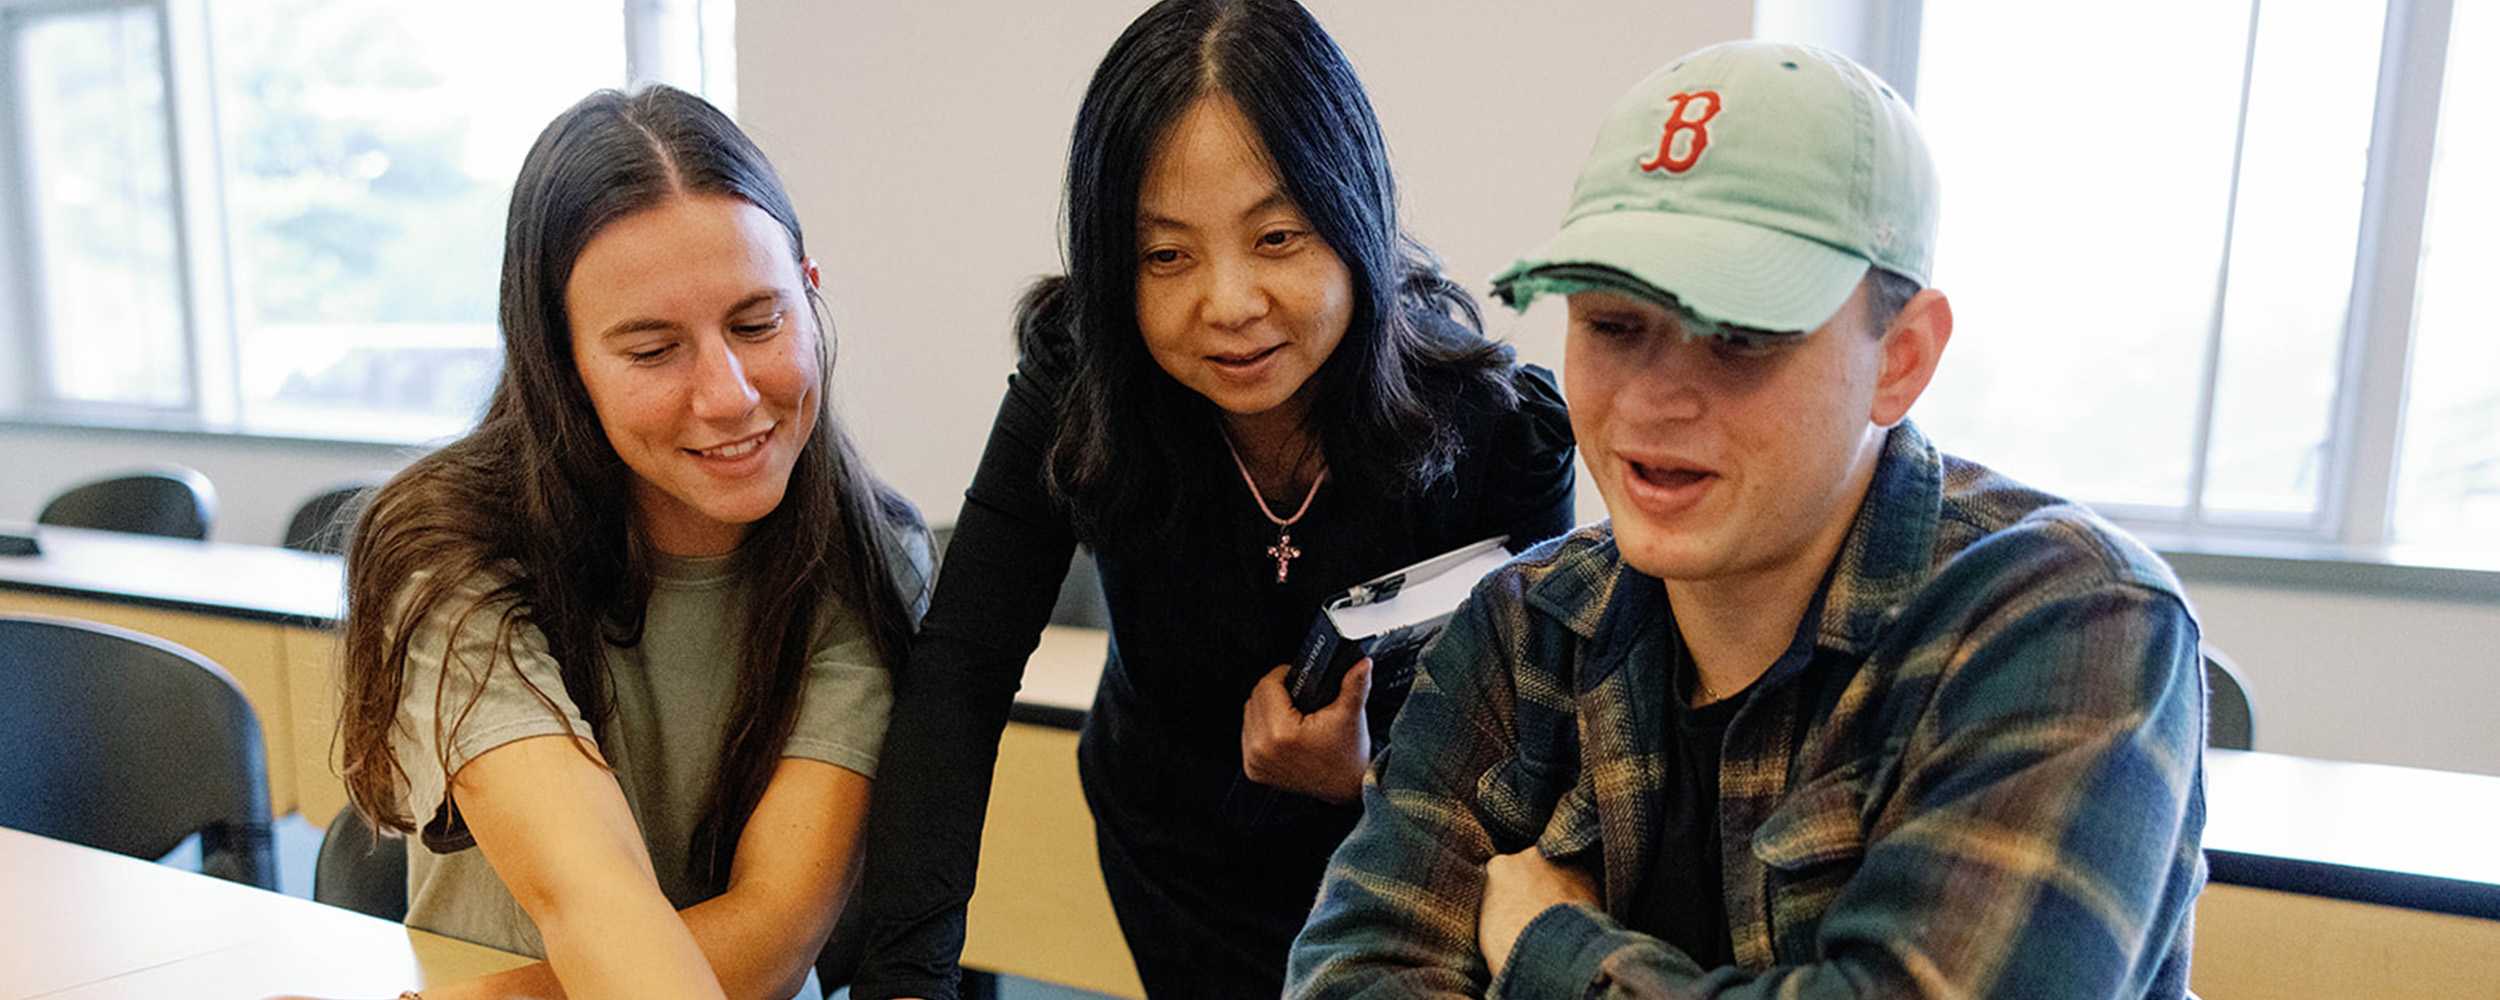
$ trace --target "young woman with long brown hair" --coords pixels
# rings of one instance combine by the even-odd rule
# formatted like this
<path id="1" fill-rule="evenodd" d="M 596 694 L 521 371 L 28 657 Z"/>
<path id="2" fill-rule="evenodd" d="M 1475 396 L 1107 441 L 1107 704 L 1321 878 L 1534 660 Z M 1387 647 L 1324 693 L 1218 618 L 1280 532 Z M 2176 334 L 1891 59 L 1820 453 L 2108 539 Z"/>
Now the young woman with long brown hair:
<path id="1" fill-rule="evenodd" d="M 351 551 L 342 741 L 352 801 L 380 827 L 409 834 L 410 925 L 548 959 L 510 973 L 428 988 L 429 998 L 506 995 L 784 997 L 797 990 L 834 924 L 852 871 L 889 701 L 889 669 L 905 651 L 927 567 L 918 515 L 867 472 L 826 404 L 832 343 L 794 211 L 769 163 L 727 118 L 695 96 L 655 87 L 592 95 L 550 123 L 527 157 L 511 199 L 502 283 L 503 376 L 480 426 L 395 476 L 362 515 Z"/>

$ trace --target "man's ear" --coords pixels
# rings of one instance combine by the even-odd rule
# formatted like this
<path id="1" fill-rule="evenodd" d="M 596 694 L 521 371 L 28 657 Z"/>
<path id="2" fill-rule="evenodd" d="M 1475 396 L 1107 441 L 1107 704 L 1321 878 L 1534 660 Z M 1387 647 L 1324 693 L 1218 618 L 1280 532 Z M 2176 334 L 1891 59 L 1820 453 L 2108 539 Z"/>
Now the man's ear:
<path id="1" fill-rule="evenodd" d="M 1920 291 L 1901 310 L 1883 336 L 1880 346 L 1882 357 L 1870 418 L 1875 425 L 1889 428 L 1902 420 L 1930 383 L 1953 331 L 1953 313 L 1945 293 L 1931 288 Z"/>

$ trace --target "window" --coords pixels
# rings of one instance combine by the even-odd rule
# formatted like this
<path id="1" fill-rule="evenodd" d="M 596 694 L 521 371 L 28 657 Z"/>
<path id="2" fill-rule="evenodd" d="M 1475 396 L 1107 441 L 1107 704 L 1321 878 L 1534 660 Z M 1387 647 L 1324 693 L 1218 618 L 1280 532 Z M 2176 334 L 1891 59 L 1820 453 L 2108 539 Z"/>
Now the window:
<path id="1" fill-rule="evenodd" d="M 184 357 L 187 339 L 168 98 L 161 73 L 164 45 L 161 20 L 146 6 L 82 9 L 9 23 L 8 41 L 21 95 L 17 121 L 28 198 L 18 209 L 27 237 L 24 267 L 34 280 L 28 317 L 42 328 L 64 331 L 39 343 L 37 368 L 50 398 L 68 406 L 116 403 L 151 411 L 180 410 L 193 402 Z"/>
<path id="2" fill-rule="evenodd" d="M 3 211 L 16 281 L 1 297 L 13 384 L 0 391 L 0 408 L 23 418 L 414 442 L 457 432 L 473 421 L 501 365 L 495 319 L 504 209 L 512 177 L 536 132 L 556 113 L 594 88 L 659 78 L 703 93 L 732 110 L 729 0 L 160 0 L 0 2 L 0 36 L 19 71 L 0 85 L 15 161 L 0 164 L 17 196 Z"/>
<path id="3" fill-rule="evenodd" d="M 2445 563 L 2471 547 L 2500 553 L 2500 334 L 2475 298 L 2478 280 L 2500 269 L 2500 251 L 2476 237 L 2500 224 L 2500 200 L 2487 180 L 2500 170 L 2500 72 L 2474 54 L 2500 52 L 2500 10 L 2445 0 L 2340 0 L 2336 3 L 2121 0 L 2078 6 L 1967 0 L 1893 0 L 1841 27 L 1886 75 L 1909 79 L 1948 192 L 1935 280 L 1954 295 L 1959 335 L 1918 416 L 1940 444 L 2164 534 L 2406 547 Z M 1768 0 L 1765 30 L 1797 26 Z"/>
<path id="4" fill-rule="evenodd" d="M 2487 54 L 2500 53 L 2500 4 L 2467 2 L 2455 7 L 2428 198 L 2412 349 L 2412 377 L 2404 417 L 2405 432 L 2397 467 L 2395 520 L 2398 538 L 2465 542 L 2500 547 L 2500 311 L 2480 299 L 2483 283 L 2500 274 L 2500 246 L 2489 237 L 2500 228 L 2500 192 L 2491 181 L 2500 175 L 2500 62 Z"/>

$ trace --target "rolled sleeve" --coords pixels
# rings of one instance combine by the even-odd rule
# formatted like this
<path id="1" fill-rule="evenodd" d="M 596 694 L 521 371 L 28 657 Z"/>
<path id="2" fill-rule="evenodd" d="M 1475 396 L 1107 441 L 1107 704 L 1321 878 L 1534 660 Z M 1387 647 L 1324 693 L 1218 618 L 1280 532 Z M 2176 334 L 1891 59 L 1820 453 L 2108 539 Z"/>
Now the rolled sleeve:
<path id="1" fill-rule="evenodd" d="M 466 847 L 464 832 L 450 807 L 449 779 L 469 762 L 502 745 L 535 736 L 570 735 L 589 741 L 595 737 L 567 693 L 542 633 L 524 620 L 509 620 L 511 602 L 489 599 L 491 580 L 468 586 L 414 628 L 402 667 L 402 692 L 392 751 L 405 773 L 404 806 L 419 827 L 440 826 L 442 835 L 428 829 L 427 846 L 448 850 Z"/>
<path id="2" fill-rule="evenodd" d="M 877 662 L 873 642 L 857 616 L 846 612 L 837 626 L 837 640 L 818 651 L 809 661 L 804 699 L 798 719 L 782 755 L 827 762 L 871 778 L 876 777 L 879 754 L 888 724 L 892 700 L 890 672 Z"/>

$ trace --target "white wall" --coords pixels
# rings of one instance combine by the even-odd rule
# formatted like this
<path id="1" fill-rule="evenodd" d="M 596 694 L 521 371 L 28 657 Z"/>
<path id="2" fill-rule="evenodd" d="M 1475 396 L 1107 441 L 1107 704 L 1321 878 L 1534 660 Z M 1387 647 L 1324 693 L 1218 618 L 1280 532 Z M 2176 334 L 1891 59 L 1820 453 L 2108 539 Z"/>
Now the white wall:
<path id="1" fill-rule="evenodd" d="M 2190 580 L 2188 589 L 2209 639 L 2239 662 L 2253 691 L 2258 749 L 2299 755 L 2500 774 L 2500 604 Z"/>
<path id="2" fill-rule="evenodd" d="M 951 520 L 1013 359 L 1006 318 L 1018 290 L 1034 276 L 1057 270 L 1057 208 L 1067 130 L 1090 67 L 1144 0 L 1071 0 L 1053 4 L 744 0 L 739 19 L 741 114 L 788 180 L 824 274 L 841 333 L 840 405 L 875 463 L 935 520 Z M 1700 44 L 1747 34 L 1754 19 L 1750 0 L 1593 0 L 1526 7 L 1496 0 L 1313 0 L 1313 8 L 1357 64 L 1375 99 L 1400 169 L 1410 223 L 1472 287 L 1556 224 L 1603 105 L 1654 65 Z M 2260 747 L 2274 751 L 2500 774 L 2499 604 L 2189 581 L 2210 637 L 2239 659 L 2257 691 Z M 144 461 L 181 460 L 207 472 L 223 492 L 219 540 L 272 542 L 296 503 L 332 483 L 400 465 L 400 448 L 0 426 L 0 520 L 30 520 L 46 497 L 83 479 Z M 1521 321 L 1499 312 L 1490 320 L 1532 359 L 1560 368 L 1556 317 L 1546 309 Z M 1596 497 L 1583 490 L 1583 513 L 1598 516 Z"/>
<path id="3" fill-rule="evenodd" d="M 1144 3 L 1136 0 L 960 4 L 745 0 L 739 18 L 741 118 L 786 176 L 824 275 L 844 348 L 835 379 L 842 408 L 881 471 L 937 520 L 953 517 L 1014 358 L 1007 321 L 1014 298 L 1033 277 L 1058 271 L 1058 214 L 1068 132 L 1093 64 Z M 1619 0 L 1541 5 L 1535 17 L 1502 0 L 1320 0 L 1311 4 L 1369 86 L 1398 166 L 1409 225 L 1479 294 L 1490 274 L 1554 229 L 1605 104 L 1656 65 L 1682 51 L 1749 32 L 1751 4 L 1724 0 Z M 1491 321 L 1530 357 L 1559 370 L 1558 310 L 1540 310 L 1525 327 L 1505 314 Z"/>

